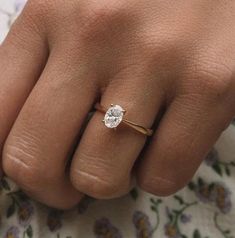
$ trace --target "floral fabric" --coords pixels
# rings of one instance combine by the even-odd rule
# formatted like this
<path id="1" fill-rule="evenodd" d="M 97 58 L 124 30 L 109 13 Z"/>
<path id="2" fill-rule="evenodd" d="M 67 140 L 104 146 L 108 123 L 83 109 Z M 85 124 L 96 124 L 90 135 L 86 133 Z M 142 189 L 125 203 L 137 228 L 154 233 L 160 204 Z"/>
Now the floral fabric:
<path id="1" fill-rule="evenodd" d="M 65 212 L 49 208 L 35 202 L 29 198 L 21 191 L 7 178 L 3 178 L 0 183 L 0 238 L 120 238 L 222 238 L 235 238 L 235 119 L 230 126 L 223 134 L 215 146 L 199 169 L 190 183 L 183 189 L 176 194 L 166 198 L 162 198 L 151 195 L 139 190 L 138 188 L 133 189 L 130 194 L 122 198 L 108 201 L 99 201 L 89 197 L 84 198 L 82 202 L 73 210 Z M 23 7 L 25 0 L 0 0 L 0 42 L 4 39 L 12 23 Z"/>

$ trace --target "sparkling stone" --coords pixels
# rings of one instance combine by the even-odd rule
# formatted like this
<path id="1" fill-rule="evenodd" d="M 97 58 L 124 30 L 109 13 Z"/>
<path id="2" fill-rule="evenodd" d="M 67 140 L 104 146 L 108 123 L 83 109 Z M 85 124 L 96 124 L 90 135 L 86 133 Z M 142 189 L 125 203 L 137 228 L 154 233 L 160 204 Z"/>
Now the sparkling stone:
<path id="1" fill-rule="evenodd" d="M 123 118 L 124 113 L 124 109 L 120 106 L 118 105 L 114 105 L 110 107 L 107 111 L 104 118 L 104 122 L 106 127 L 111 128 L 116 128 L 121 122 Z"/>

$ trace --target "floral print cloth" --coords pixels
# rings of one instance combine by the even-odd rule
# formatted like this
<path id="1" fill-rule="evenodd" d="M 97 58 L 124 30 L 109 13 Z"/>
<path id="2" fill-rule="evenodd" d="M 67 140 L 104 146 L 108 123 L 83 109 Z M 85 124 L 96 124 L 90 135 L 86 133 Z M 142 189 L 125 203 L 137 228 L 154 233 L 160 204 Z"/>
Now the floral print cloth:
<path id="1" fill-rule="evenodd" d="M 235 238 L 235 119 L 227 130 L 223 133 L 213 149 L 207 157 L 190 183 L 183 189 L 176 194 L 166 198 L 162 198 L 151 195 L 139 190 L 138 188 L 133 189 L 130 194 L 122 198 L 108 201 L 99 201 L 89 197 L 85 197 L 81 203 L 73 210 L 64 212 L 46 207 L 33 201 L 29 198 L 21 191 L 7 178 L 3 178 L 0 183 L 0 238 L 120 238 L 222 238 Z M 0 0 L 0 42 L 4 39 L 12 23 L 23 7 L 25 2 L 24 0 Z"/>

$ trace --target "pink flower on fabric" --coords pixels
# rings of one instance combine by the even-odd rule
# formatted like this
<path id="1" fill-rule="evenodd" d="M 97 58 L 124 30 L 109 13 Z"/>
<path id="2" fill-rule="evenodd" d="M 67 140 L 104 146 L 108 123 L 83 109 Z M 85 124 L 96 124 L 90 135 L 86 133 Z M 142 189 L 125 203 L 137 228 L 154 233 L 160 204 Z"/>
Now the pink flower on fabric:
<path id="1" fill-rule="evenodd" d="M 50 231 L 53 232 L 57 231 L 58 230 L 62 227 L 62 221 L 61 216 L 63 213 L 62 211 L 56 210 L 54 210 L 54 209 L 50 211 L 47 218 L 47 225 Z"/>
<path id="2" fill-rule="evenodd" d="M 19 234 L 20 232 L 18 227 L 14 226 L 13 226 L 9 228 L 6 233 L 4 238 L 19 238 Z"/>
<path id="3" fill-rule="evenodd" d="M 169 238 L 180 238 L 181 236 L 176 226 L 176 225 L 169 223 L 165 225 L 165 235 Z"/>
<path id="4" fill-rule="evenodd" d="M 135 213 L 133 215 L 133 222 L 135 226 L 136 230 L 136 236 L 137 238 L 141 238 L 145 237 L 148 238 L 152 237 L 152 232 L 153 228 L 152 227 L 148 216 L 144 213 L 140 211 L 135 211 Z"/>
<path id="5" fill-rule="evenodd" d="M 30 223 L 34 210 L 34 208 L 30 201 L 24 201 L 23 203 L 22 201 L 18 210 L 18 216 L 19 224 L 24 227 L 26 227 Z"/>
<path id="6" fill-rule="evenodd" d="M 94 229 L 94 233 L 96 236 L 96 238 L 122 238 L 122 236 L 119 230 L 114 226 L 113 226 L 107 218 L 101 218 L 95 222 Z"/>

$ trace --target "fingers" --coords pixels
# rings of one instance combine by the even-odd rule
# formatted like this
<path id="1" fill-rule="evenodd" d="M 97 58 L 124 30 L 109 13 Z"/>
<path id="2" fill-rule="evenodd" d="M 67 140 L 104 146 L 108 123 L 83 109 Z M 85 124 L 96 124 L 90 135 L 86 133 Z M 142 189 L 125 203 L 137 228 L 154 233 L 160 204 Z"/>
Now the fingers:
<path id="1" fill-rule="evenodd" d="M 3 158 L 4 168 L 8 176 L 14 180 L 28 193 L 33 197 L 41 202 L 53 207 L 64 208 L 68 208 L 76 204 L 81 199 L 81 194 L 73 188 L 65 172 L 68 156 L 76 138 L 87 115 L 95 99 L 96 93 L 95 87 L 93 81 L 95 76 L 90 73 L 91 71 L 81 64 L 79 67 L 73 67 L 67 51 L 58 43 L 52 50 L 46 67 L 41 77 L 31 93 L 13 127 L 4 147 Z"/>
<path id="2" fill-rule="evenodd" d="M 102 122 L 105 114 L 96 112 L 87 127 L 83 135 L 82 139 L 74 156 L 71 168 L 71 179 L 74 186 L 80 191 L 97 198 L 112 198 L 124 194 L 129 190 L 132 183 L 131 174 L 132 168 L 135 161 L 142 149 L 146 140 L 145 136 L 122 124 L 117 127 L 116 130 L 107 128 Z M 126 118 L 146 127 L 151 127 L 163 97 L 162 90 L 156 90 L 157 86 L 153 79 L 152 75 L 146 74 L 147 71 L 141 67 L 131 67 L 118 74 L 116 78 L 113 79 L 103 95 L 100 103 L 105 107 L 109 107 L 111 103 L 121 105 L 126 111 L 125 118 Z M 144 84 L 147 80 L 152 81 L 151 86 Z"/>
<path id="3" fill-rule="evenodd" d="M 25 19 L 24 13 L 16 22 L 13 26 L 5 41 L 0 47 L 0 103 L 1 101 L 0 110 L 0 151 L 2 151 L 2 147 L 12 125 L 25 101 L 38 78 L 45 64 L 47 57 L 47 47 L 43 33 L 39 34 L 32 25 L 29 24 Z M 2 164 L 0 161 L 0 168 Z"/>
<path id="4" fill-rule="evenodd" d="M 202 161 L 221 133 L 226 127 L 230 121 L 229 116 L 232 120 L 232 115 L 227 115 L 228 108 L 224 103 L 218 102 L 214 103 L 208 102 L 208 99 L 201 99 L 192 94 L 193 95 L 180 96 L 174 100 L 162 120 L 159 127 L 152 140 L 143 158 L 138 165 L 137 179 L 141 189 L 159 196 L 165 196 L 173 194 L 186 185 L 193 176 Z"/>

